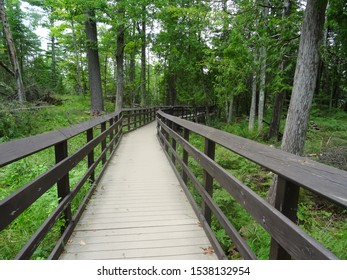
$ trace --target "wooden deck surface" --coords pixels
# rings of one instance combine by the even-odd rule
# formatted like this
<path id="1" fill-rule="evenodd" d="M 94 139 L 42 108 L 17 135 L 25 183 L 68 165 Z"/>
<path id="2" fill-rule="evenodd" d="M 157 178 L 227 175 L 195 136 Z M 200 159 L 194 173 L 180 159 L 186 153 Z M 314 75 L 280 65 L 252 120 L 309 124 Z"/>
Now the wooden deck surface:
<path id="1" fill-rule="evenodd" d="M 217 259 L 215 254 L 210 255 L 204 254 L 204 249 L 208 248 L 210 244 L 203 229 L 199 225 L 198 220 L 179 184 L 177 179 L 158 142 L 156 135 L 155 122 L 124 136 L 97 189 L 81 218 L 65 250 L 59 259 L 165 259 Z"/>

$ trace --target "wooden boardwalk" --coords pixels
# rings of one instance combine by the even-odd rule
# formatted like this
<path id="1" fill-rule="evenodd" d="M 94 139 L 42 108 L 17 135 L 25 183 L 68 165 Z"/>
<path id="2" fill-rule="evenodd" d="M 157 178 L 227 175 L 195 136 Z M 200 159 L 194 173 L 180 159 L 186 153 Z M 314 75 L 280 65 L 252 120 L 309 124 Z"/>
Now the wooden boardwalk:
<path id="1" fill-rule="evenodd" d="M 198 220 L 183 191 L 156 137 L 155 122 L 124 136 L 97 189 L 81 218 L 65 250 L 60 259 L 181 259 L 217 259 L 215 254 L 203 254 L 210 244 L 202 227 L 199 226 Z"/>

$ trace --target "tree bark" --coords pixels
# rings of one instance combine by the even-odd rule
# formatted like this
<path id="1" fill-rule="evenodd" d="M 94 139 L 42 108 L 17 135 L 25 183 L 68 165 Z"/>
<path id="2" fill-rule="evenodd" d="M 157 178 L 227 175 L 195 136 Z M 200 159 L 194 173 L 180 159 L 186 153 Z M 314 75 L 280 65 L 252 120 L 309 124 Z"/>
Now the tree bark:
<path id="1" fill-rule="evenodd" d="M 320 47 L 322 39 L 322 32 L 325 19 L 325 12 L 327 4 L 327 0 L 308 0 L 306 8 L 305 15 L 302 27 L 298 58 L 295 72 L 293 88 L 287 118 L 282 144 L 282 150 L 295 154 L 302 155 L 303 153 L 306 136 L 309 113 L 312 104 L 312 100 L 317 84 L 317 78 L 320 59 Z"/>
<path id="2" fill-rule="evenodd" d="M 266 75 L 266 67 L 267 55 L 266 46 L 262 46 L 260 56 L 260 64 L 261 62 L 260 71 L 260 85 L 259 94 L 258 115 L 258 130 L 260 130 L 263 128 L 264 106 L 265 108 L 265 95 Z M 264 21 L 266 22 L 268 15 L 269 12 L 268 1 L 265 1 L 266 5 L 264 9 Z M 265 22 L 264 28 L 266 27 L 266 23 Z"/>
<path id="3" fill-rule="evenodd" d="M 134 46 L 132 50 L 130 50 L 130 56 L 129 75 L 129 79 L 131 91 L 131 105 L 133 108 L 135 103 L 136 89 L 135 81 L 136 77 L 136 62 L 135 58 L 136 50 L 136 45 L 134 42 Z M 136 27 L 135 22 L 133 22 L 133 28 L 132 35 L 135 39 Z"/>
<path id="4" fill-rule="evenodd" d="M 320 57 L 320 48 L 323 32 L 323 27 L 325 19 L 325 12 L 327 4 L 327 0 L 308 0 L 305 12 L 304 19 L 301 30 L 301 34 L 298 57 L 295 72 L 293 88 L 284 132 L 281 149 L 288 152 L 298 155 L 302 155 L 304 150 L 309 114 L 312 103 L 313 95 L 317 85 L 317 80 Z M 274 181 L 269 191 L 269 203 L 274 204 L 277 186 L 277 176 L 275 176 Z"/>
<path id="5" fill-rule="evenodd" d="M 15 75 L 16 85 L 16 89 L 19 102 L 22 103 L 26 101 L 26 98 L 22 75 L 15 47 L 11 31 L 10 26 L 8 22 L 4 3 L 4 0 L 0 0 L 0 17 L 3 24 L 4 33 L 6 41 L 8 48 L 10 59 L 13 69 L 14 77 Z"/>
<path id="6" fill-rule="evenodd" d="M 176 74 L 174 73 L 170 73 L 168 79 L 168 89 L 169 95 L 167 96 L 171 97 L 171 104 L 169 105 L 173 106 L 177 105 L 177 98 L 176 81 Z"/>
<path id="7" fill-rule="evenodd" d="M 286 93 L 284 90 L 276 94 L 273 107 L 272 115 L 272 119 L 270 124 L 269 135 L 268 134 L 269 139 L 274 138 L 280 139 L 280 127 L 282 114 L 283 104 L 285 99 Z M 291 0 L 284 0 L 284 6 L 282 14 L 282 18 L 284 19 L 290 15 L 291 11 Z M 280 66 L 280 71 L 284 74 L 285 69 L 288 64 L 288 63 L 287 59 L 283 58 L 283 59 Z"/>
<path id="8" fill-rule="evenodd" d="M 257 84 L 257 75 L 256 66 L 253 71 L 252 82 L 252 97 L 250 110 L 249 121 L 249 129 L 251 132 L 254 128 L 255 121 L 256 107 L 256 102 Z M 255 50 L 253 51 L 254 55 L 254 62 L 258 61 L 257 60 L 257 51 Z"/>
<path id="9" fill-rule="evenodd" d="M 116 101 L 116 105 L 115 110 L 117 111 L 122 109 L 123 107 L 124 89 L 124 57 L 125 35 L 125 28 L 124 24 L 120 24 L 117 28 L 117 46 L 116 53 L 117 75 L 117 86 Z M 123 8 L 119 8 L 117 12 L 117 14 L 120 18 L 124 18 L 124 14 L 125 12 Z"/>
<path id="10" fill-rule="evenodd" d="M 71 20 L 72 36 L 74 49 L 75 57 L 76 68 L 77 80 L 77 92 L 78 94 L 82 94 L 83 90 L 83 88 L 81 80 L 81 72 L 80 68 L 79 55 L 77 45 L 76 35 L 75 30 L 74 21 L 72 18 Z"/>
<path id="11" fill-rule="evenodd" d="M 146 104 L 146 43 L 146 5 L 143 5 L 142 9 L 142 13 L 141 32 L 141 105 L 143 108 Z"/>
<path id="12" fill-rule="evenodd" d="M 95 10 L 87 8 L 86 13 L 86 21 L 85 25 L 86 27 L 87 47 L 88 67 L 91 98 L 91 108 L 90 110 L 91 114 L 96 115 L 100 114 L 104 109 L 102 93 L 102 86 L 100 64 L 98 51 L 97 32 L 97 27 L 95 19 Z"/>
<path id="13" fill-rule="evenodd" d="M 52 57 L 51 66 L 51 70 L 52 84 L 53 88 L 56 88 L 57 84 L 57 80 L 56 65 L 56 39 L 52 32 L 51 35 L 51 53 Z M 50 21 L 50 25 L 53 26 L 54 26 L 54 19 L 51 18 Z M 53 8 L 51 11 L 52 14 L 53 10 Z"/>
<path id="14" fill-rule="evenodd" d="M 230 123 L 231 123 L 231 122 L 233 118 L 233 110 L 234 102 L 234 98 L 233 93 L 230 97 L 229 104 L 228 113 L 227 122 Z"/>

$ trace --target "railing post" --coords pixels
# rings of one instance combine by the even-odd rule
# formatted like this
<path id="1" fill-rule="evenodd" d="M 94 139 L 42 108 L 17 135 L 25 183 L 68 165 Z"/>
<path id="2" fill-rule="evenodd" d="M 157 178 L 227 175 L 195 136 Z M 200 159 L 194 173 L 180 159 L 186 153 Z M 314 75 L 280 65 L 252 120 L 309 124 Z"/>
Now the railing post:
<path id="1" fill-rule="evenodd" d="M 112 141 L 114 136 L 113 128 L 110 133 L 109 140 L 111 144 L 110 145 L 110 155 L 113 151 L 113 149 L 114 145 Z M 114 122 L 113 118 L 112 117 L 109 121 L 109 125 L 111 128 Z"/>
<path id="2" fill-rule="evenodd" d="M 204 169 L 203 181 L 205 189 L 212 198 L 213 195 L 213 177 L 205 170 Z M 214 160 L 215 154 L 215 142 L 214 142 L 207 138 L 205 138 L 205 143 L 204 152 L 207 156 L 213 160 Z M 210 226 L 211 224 L 211 211 L 209 207 L 203 201 L 202 206 L 202 211 L 204 215 L 206 221 Z"/>
<path id="3" fill-rule="evenodd" d="M 68 174 L 67 172 L 57 183 L 57 187 L 58 199 L 59 204 L 70 192 L 69 172 Z M 68 157 L 68 147 L 67 140 L 64 141 L 59 143 L 55 145 L 55 159 L 56 163 L 58 163 Z M 69 223 L 72 219 L 71 206 L 69 205 L 64 212 L 63 218 L 64 220 L 64 224 L 61 228 L 61 232 L 63 232 Z"/>
<path id="4" fill-rule="evenodd" d="M 169 143 L 169 133 L 164 130 L 163 133 L 164 131 L 164 137 L 165 137 L 167 141 L 166 143 L 164 140 L 165 149 L 167 153 L 169 152 L 169 148 L 167 143 L 168 141 Z M 165 119 L 164 122 L 168 127 L 169 125 L 169 120 L 167 119 Z"/>
<path id="5" fill-rule="evenodd" d="M 88 165 L 88 170 L 94 163 L 94 148 L 88 155 L 87 157 Z M 93 130 L 92 128 L 87 130 L 87 143 L 91 141 L 93 138 Z M 95 178 L 95 172 L 93 171 L 90 176 L 89 179 L 92 185 L 93 182 L 94 184 Z"/>
<path id="6" fill-rule="evenodd" d="M 140 109 L 139 112 L 139 118 L 140 116 L 139 123 L 140 128 L 143 124 L 143 116 L 142 109 Z"/>
<path id="7" fill-rule="evenodd" d="M 115 138 L 116 136 L 115 141 L 115 146 L 118 142 L 119 136 L 118 137 L 119 130 L 120 132 L 119 127 L 119 122 L 115 127 Z M 120 118 L 120 116 L 121 112 L 120 114 L 116 116 L 114 120 L 116 124 L 119 120 Z"/>
<path id="8" fill-rule="evenodd" d="M 172 137 L 172 147 L 173 151 L 176 151 L 177 144 L 176 143 L 176 139 L 175 141 L 174 137 Z M 171 123 L 171 127 L 173 131 L 176 131 L 176 127 L 177 127 L 175 123 L 172 121 Z M 172 153 L 171 158 L 174 165 L 176 164 L 176 159 L 174 155 L 174 153 Z"/>
<path id="9" fill-rule="evenodd" d="M 184 148 L 183 151 L 183 162 L 184 162 L 187 167 L 188 165 L 188 159 L 189 155 L 187 151 Z M 184 128 L 184 139 L 189 142 L 189 137 L 190 131 L 188 129 Z M 186 172 L 185 172 L 183 168 L 182 178 L 185 184 L 187 185 L 188 180 L 188 176 Z"/>
<path id="10" fill-rule="evenodd" d="M 137 110 L 136 109 L 132 112 L 134 112 L 134 128 L 138 127 L 137 126 Z"/>
<path id="11" fill-rule="evenodd" d="M 106 137 L 105 140 L 104 139 L 101 143 L 101 154 L 106 148 Z M 103 133 L 106 129 L 106 122 L 102 122 L 101 125 L 101 133 Z M 104 165 L 106 162 L 106 153 L 102 158 L 102 164 Z"/>
<path id="12" fill-rule="evenodd" d="M 297 223 L 297 212 L 299 196 L 300 187 L 297 185 L 287 180 L 281 176 L 277 176 L 277 186 L 275 198 L 275 208 L 295 223 Z M 271 240 L 270 255 L 269 259 L 276 259 L 287 260 L 291 259 L 291 257 L 286 250 L 281 247 L 277 242 L 277 241 L 272 238 Z"/>
<path id="13" fill-rule="evenodd" d="M 130 122 L 131 116 L 130 111 L 127 111 L 127 115 L 128 113 L 127 117 L 128 125 L 127 123 L 128 129 L 128 133 L 130 130 Z"/>

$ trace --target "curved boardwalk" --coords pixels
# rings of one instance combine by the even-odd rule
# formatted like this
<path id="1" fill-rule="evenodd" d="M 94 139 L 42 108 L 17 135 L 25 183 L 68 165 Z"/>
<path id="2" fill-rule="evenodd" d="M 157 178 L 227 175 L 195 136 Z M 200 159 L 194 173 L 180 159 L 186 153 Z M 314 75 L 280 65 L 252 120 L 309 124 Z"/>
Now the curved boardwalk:
<path id="1" fill-rule="evenodd" d="M 211 246 L 203 229 L 199 226 L 198 219 L 187 200 L 171 167 L 157 140 L 156 135 L 155 122 L 124 136 L 97 189 L 81 218 L 65 250 L 60 259 L 200 259 L 216 259 L 215 254 L 205 255 L 203 250 Z"/>

